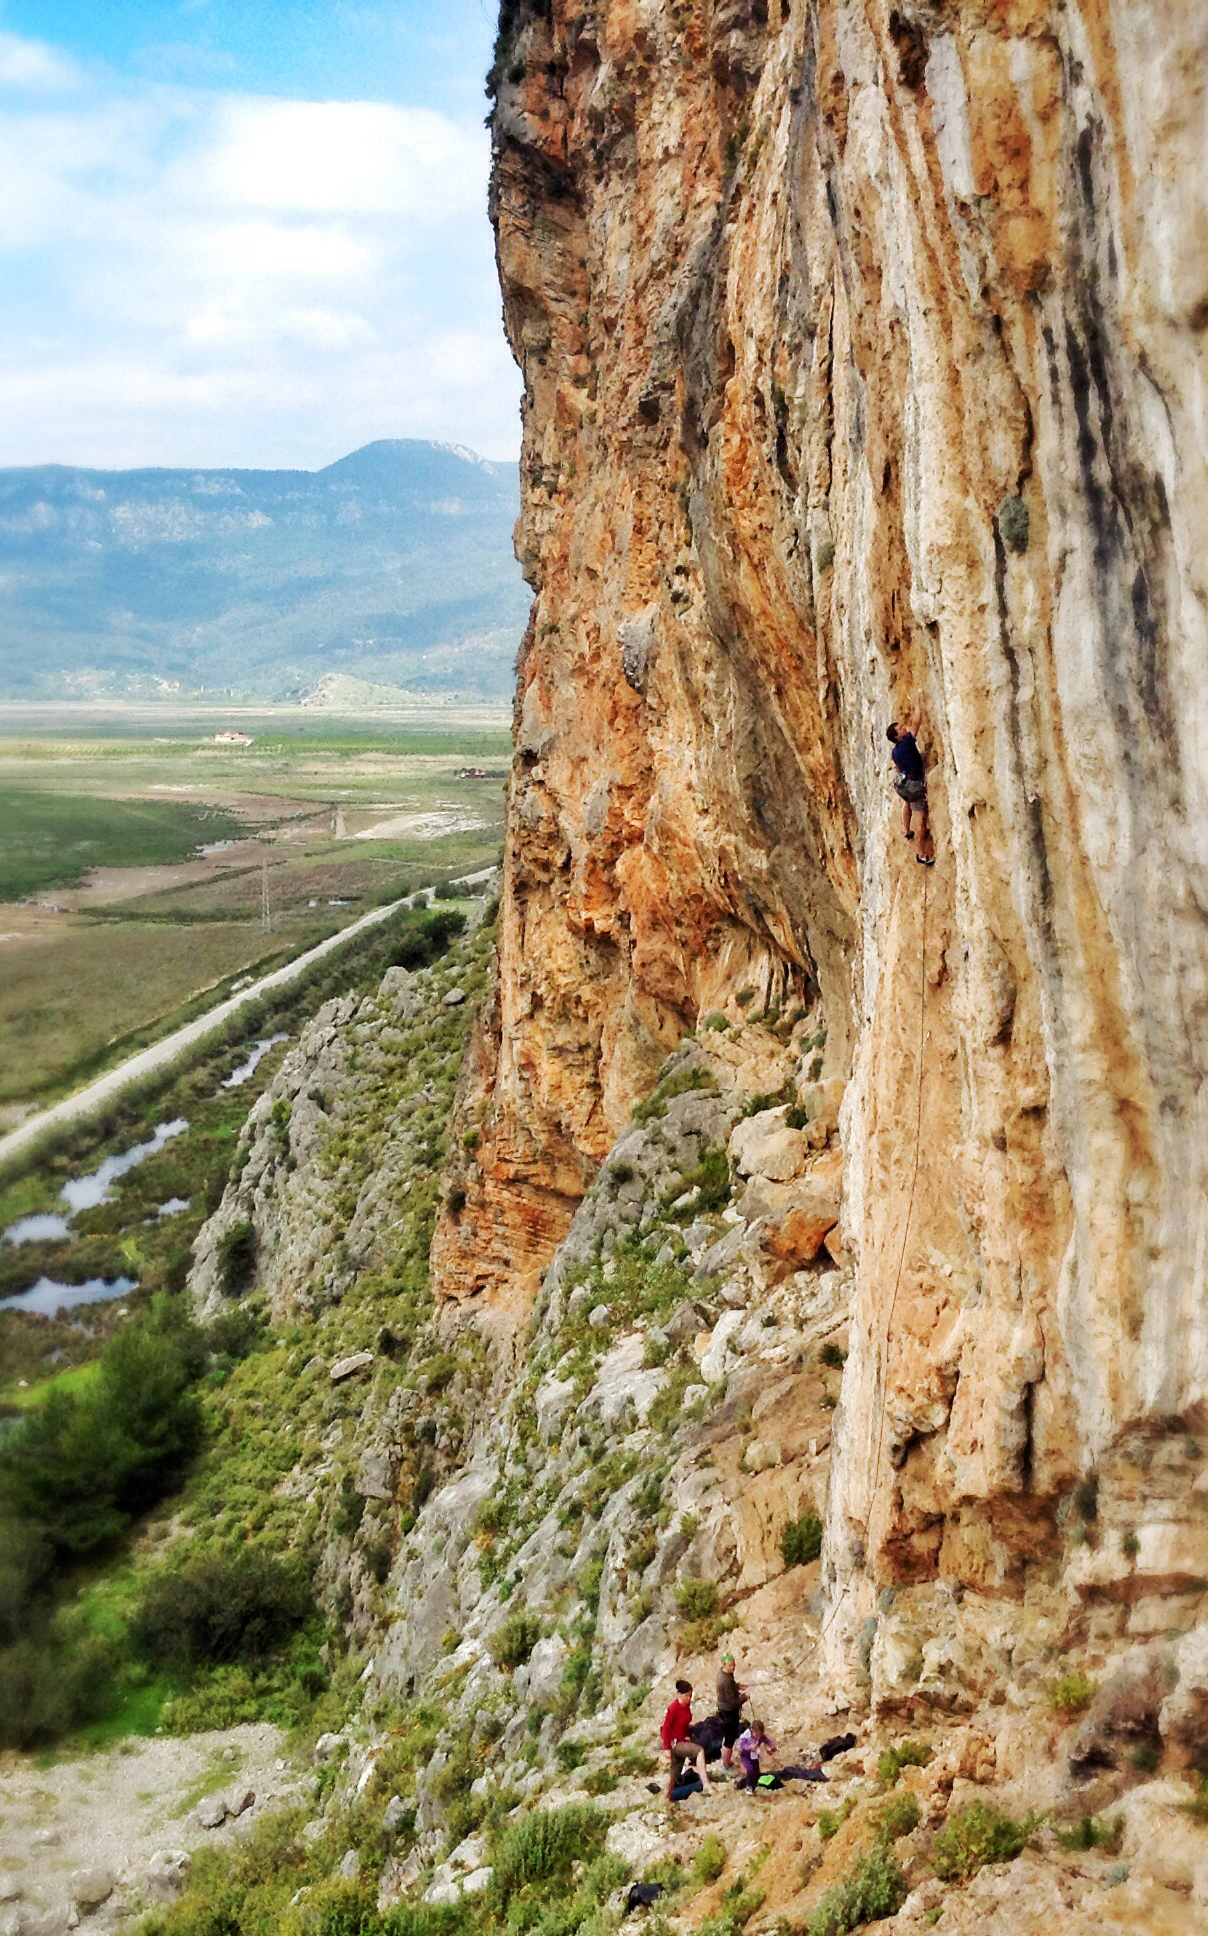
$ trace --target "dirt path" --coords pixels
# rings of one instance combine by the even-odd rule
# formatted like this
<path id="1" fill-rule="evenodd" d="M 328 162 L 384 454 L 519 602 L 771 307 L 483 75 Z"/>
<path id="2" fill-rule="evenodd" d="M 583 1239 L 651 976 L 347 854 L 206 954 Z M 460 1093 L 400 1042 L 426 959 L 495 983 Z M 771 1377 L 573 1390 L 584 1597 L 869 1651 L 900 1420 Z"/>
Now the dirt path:
<path id="1" fill-rule="evenodd" d="M 284 1757 L 279 1731 L 264 1723 L 178 1739 L 129 1739 L 110 1750 L 41 1767 L 25 1757 L 0 1756 L 0 1932 L 36 1930 L 39 1936 L 53 1936 L 72 1927 L 72 1905 L 91 1885 L 80 1883 L 81 1871 L 96 1871 L 91 1891 L 113 1888 L 86 1921 L 89 1929 L 107 1930 L 156 1899 L 147 1864 L 158 1851 L 183 1851 L 224 1843 L 267 1810 L 310 1798 L 314 1779 Z M 197 1807 L 204 1797 L 233 1796 L 251 1788 L 256 1800 L 239 1817 L 211 1830 L 202 1826 Z"/>

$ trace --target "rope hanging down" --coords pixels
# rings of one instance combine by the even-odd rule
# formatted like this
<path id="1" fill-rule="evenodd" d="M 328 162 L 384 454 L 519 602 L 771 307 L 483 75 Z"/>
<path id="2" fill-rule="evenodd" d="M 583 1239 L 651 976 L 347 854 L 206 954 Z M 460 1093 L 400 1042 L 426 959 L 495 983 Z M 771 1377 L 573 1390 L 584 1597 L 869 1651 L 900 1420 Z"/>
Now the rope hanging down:
<path id="1" fill-rule="evenodd" d="M 877 1443 L 870 1495 L 870 1514 L 878 1483 L 884 1436 L 885 1394 L 892 1329 L 904 1266 L 921 1154 L 921 1129 L 925 1014 L 928 875 L 924 872 L 920 955 L 920 984 L 915 1143 L 914 1159 L 896 1276 L 886 1323 L 880 1381 L 882 1392 Z M 850 1579 L 844 1585 L 831 1611 L 821 1626 L 815 1646 L 819 1645 L 845 1600 L 850 1586 Z"/>
<path id="2" fill-rule="evenodd" d="M 882 1398 L 878 1430 L 877 1449 L 872 1478 L 872 1495 L 874 1499 L 879 1478 L 886 1409 L 886 1390 L 892 1329 L 904 1266 L 917 1180 L 920 1165 L 926 975 L 927 893 L 929 875 L 924 872 L 920 962 L 919 1036 L 917 1058 L 917 1097 L 914 1159 L 897 1271 L 886 1323 L 881 1375 Z"/>

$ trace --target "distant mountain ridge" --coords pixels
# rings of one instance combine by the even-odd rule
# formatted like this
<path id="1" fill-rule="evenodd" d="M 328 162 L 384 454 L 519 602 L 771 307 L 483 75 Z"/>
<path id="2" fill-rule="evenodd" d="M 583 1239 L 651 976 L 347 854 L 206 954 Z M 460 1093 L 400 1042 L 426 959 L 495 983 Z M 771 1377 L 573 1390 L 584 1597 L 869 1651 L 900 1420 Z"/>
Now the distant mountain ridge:
<path id="1" fill-rule="evenodd" d="M 459 446 L 409 440 L 376 441 L 318 471 L 144 469 L 108 471 L 54 465 L 0 470 L 0 696 L 11 698 L 164 697 L 301 699 L 332 673 L 418 698 L 507 696 L 530 598 L 511 550 L 519 499 L 517 466 L 490 462 Z"/>

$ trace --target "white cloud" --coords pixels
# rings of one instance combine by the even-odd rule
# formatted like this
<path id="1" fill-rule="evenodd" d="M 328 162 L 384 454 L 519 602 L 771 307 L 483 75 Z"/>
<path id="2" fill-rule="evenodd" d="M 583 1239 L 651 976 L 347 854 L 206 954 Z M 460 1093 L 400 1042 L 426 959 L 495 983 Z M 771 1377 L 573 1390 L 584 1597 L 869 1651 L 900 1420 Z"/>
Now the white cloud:
<path id="1" fill-rule="evenodd" d="M 45 75 L 36 99 L 0 101 L 0 172 L 7 190 L 0 212 L 0 462 L 318 464 L 375 436 L 436 436 L 509 457 L 518 447 L 518 381 L 503 339 L 485 202 L 488 153 L 484 131 L 431 111 L 360 102 L 297 102 L 164 87 L 118 92 L 64 71 L 53 81 L 53 51 L 0 35 L 0 68 Z"/>
<path id="2" fill-rule="evenodd" d="M 39 92 L 57 92 L 77 86 L 81 77 L 75 63 L 46 44 L 28 39 L 9 32 L 0 31 L 0 89 Z"/>

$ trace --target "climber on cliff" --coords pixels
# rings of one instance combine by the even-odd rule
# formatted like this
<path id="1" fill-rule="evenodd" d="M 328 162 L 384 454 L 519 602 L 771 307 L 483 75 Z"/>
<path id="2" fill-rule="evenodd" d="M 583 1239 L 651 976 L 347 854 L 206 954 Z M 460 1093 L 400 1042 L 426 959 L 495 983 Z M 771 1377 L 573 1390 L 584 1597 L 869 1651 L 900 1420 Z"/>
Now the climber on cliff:
<path id="1" fill-rule="evenodd" d="M 911 819 L 917 814 L 920 822 L 917 860 L 920 865 L 933 866 L 935 857 L 930 829 L 924 761 L 916 739 L 913 721 L 905 723 L 892 722 L 887 729 L 887 736 L 893 748 L 891 759 L 896 771 L 894 787 L 904 804 L 904 830 L 907 841 L 915 838 Z"/>

